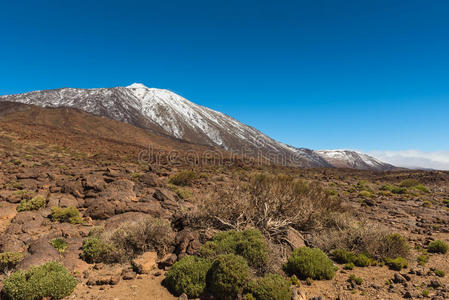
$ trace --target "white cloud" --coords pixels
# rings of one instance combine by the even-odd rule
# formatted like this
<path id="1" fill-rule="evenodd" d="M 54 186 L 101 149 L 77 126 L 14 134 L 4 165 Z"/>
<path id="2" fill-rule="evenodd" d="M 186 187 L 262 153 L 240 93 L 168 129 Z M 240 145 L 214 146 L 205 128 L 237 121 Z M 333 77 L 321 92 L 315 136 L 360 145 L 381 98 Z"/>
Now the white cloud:
<path id="1" fill-rule="evenodd" d="M 416 150 L 406 150 L 402 151 L 371 151 L 367 153 L 377 158 L 382 161 L 386 162 L 399 167 L 418 168 L 428 168 L 442 170 L 449 170 L 449 151 L 438 151 L 428 152 Z"/>

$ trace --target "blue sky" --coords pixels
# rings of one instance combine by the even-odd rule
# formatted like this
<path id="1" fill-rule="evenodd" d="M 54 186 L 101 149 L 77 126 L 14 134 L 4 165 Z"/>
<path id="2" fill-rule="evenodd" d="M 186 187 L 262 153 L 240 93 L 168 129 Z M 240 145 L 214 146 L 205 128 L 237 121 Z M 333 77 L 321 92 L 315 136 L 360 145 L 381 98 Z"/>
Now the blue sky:
<path id="1" fill-rule="evenodd" d="M 89 88 L 117 86 L 140 82 L 148 86 L 170 89 L 197 103 L 219 110 L 261 130 L 276 139 L 295 146 L 322 149 L 350 148 L 371 152 L 416 150 L 427 152 L 449 151 L 449 1 L 382 0 L 362 1 L 233 1 L 111 1 L 1 1 L 0 6 L 0 95 L 43 89 L 69 87 Z"/>

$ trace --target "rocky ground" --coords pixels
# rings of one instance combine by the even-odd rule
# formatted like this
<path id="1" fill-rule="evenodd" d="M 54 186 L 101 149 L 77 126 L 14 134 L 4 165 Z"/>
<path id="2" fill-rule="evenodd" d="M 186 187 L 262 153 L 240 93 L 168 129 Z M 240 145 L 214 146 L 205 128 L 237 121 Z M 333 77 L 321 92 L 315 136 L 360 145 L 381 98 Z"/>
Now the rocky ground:
<path id="1" fill-rule="evenodd" d="M 439 239 L 449 243 L 449 172 L 401 171 L 380 173 L 333 169 L 302 169 L 261 166 L 194 166 L 199 175 L 191 186 L 179 187 L 169 183 L 169 178 L 190 165 L 161 165 L 141 163 L 128 154 L 120 156 L 119 147 L 129 149 L 127 145 L 117 146 L 113 155 L 100 155 L 95 154 L 91 148 L 87 152 L 74 142 L 66 139 L 61 142 L 41 141 L 39 135 L 24 135 L 22 129 L 13 132 L 4 124 L 0 132 L 0 252 L 20 252 L 25 257 L 14 269 L 24 269 L 53 260 L 63 263 L 75 276 L 79 282 L 70 299 L 176 299 L 161 284 L 164 274 L 176 260 L 190 254 L 196 254 L 203 243 L 212 236 L 211 232 L 193 229 L 183 222 L 183 212 L 195 208 L 197 196 L 217 185 L 224 189 L 231 183 L 231 179 L 256 171 L 292 174 L 297 177 L 324 185 L 330 195 L 341 198 L 360 219 L 383 225 L 393 232 L 399 232 L 406 236 L 412 248 L 408 268 L 401 271 L 390 270 L 385 266 L 374 266 L 345 271 L 341 265 L 334 279 L 300 284 L 300 290 L 305 299 L 389 299 L 418 298 L 449 299 L 449 275 L 435 276 L 435 269 L 449 274 L 449 258 L 447 254 L 429 254 L 429 261 L 423 265 L 418 265 L 417 258 L 432 240 Z M 150 250 L 134 260 L 134 268 L 128 263 L 119 264 L 88 263 L 80 258 L 82 243 L 92 229 L 99 227 L 112 229 L 145 216 L 169 220 L 175 233 L 172 243 L 165 253 Z M 75 207 L 81 213 L 82 223 L 58 222 L 51 219 L 51 207 Z M 48 200 L 45 207 L 38 210 L 17 211 L 20 201 L 34 198 L 38 194 Z M 390 186 L 401 187 L 401 183 L 411 179 L 418 181 L 421 187 L 408 187 L 404 190 L 392 190 Z M 62 253 L 49 243 L 56 238 L 62 238 L 69 244 Z M 364 281 L 359 285 L 347 281 L 352 273 Z M 307 243 L 307 234 L 303 233 L 306 241 L 299 239 L 297 246 Z M 9 272 L 0 275 L 0 281 L 8 277 Z"/>

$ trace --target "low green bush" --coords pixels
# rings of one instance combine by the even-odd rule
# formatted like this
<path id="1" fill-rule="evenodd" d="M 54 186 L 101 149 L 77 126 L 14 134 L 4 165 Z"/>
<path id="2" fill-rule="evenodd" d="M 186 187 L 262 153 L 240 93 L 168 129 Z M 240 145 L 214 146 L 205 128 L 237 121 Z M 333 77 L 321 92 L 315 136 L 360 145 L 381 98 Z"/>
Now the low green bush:
<path id="1" fill-rule="evenodd" d="M 200 251 L 201 255 L 205 257 L 214 257 L 221 254 L 234 254 L 239 255 L 245 258 L 250 266 L 257 267 L 262 267 L 266 262 L 268 257 L 267 246 L 263 236 L 259 230 L 255 229 L 248 229 L 250 230 L 238 231 L 226 231 L 218 233 L 212 238 L 212 240 L 204 244 Z"/>
<path id="2" fill-rule="evenodd" d="M 360 197 L 367 198 L 371 198 L 375 196 L 373 193 L 365 190 L 364 190 L 360 192 L 359 195 Z"/>
<path id="3" fill-rule="evenodd" d="M 356 265 L 354 266 L 363 267 L 367 267 L 372 265 L 373 263 L 373 259 L 372 259 L 366 255 L 361 253 L 356 256 L 353 262 Z"/>
<path id="4" fill-rule="evenodd" d="M 445 254 L 448 252 L 449 248 L 449 246 L 444 242 L 440 240 L 435 240 L 430 243 L 428 247 L 428 252 L 432 253 L 436 253 Z"/>
<path id="5" fill-rule="evenodd" d="M 188 170 L 184 170 L 174 175 L 169 179 L 169 183 L 174 185 L 181 186 L 191 186 L 195 180 L 199 178 L 200 176 L 199 174 L 193 171 Z"/>
<path id="6" fill-rule="evenodd" d="M 441 270 L 437 269 L 436 269 L 432 271 L 434 272 L 434 274 L 439 277 L 443 277 L 445 276 L 445 272 Z"/>
<path id="7" fill-rule="evenodd" d="M 28 271 L 17 271 L 4 281 L 2 292 L 6 299 L 13 300 L 40 300 L 44 298 L 61 299 L 70 295 L 73 291 L 77 283 L 75 279 L 67 270 L 64 266 L 56 262 L 50 262 L 37 267 L 33 267 Z"/>
<path id="8" fill-rule="evenodd" d="M 288 259 L 288 261 L 285 266 L 285 270 L 291 275 L 294 274 L 300 278 L 300 279 L 304 279 L 308 278 L 321 280 L 322 279 L 332 279 L 335 274 L 335 267 L 332 262 L 327 256 L 324 252 L 317 248 L 302 247 L 294 250 Z"/>
<path id="9" fill-rule="evenodd" d="M 296 275 L 292 275 L 290 278 L 290 284 L 293 285 L 299 286 L 300 282 Z"/>
<path id="10" fill-rule="evenodd" d="M 422 266 L 424 266 L 429 260 L 429 255 L 426 253 L 424 253 L 420 255 L 417 258 L 418 264 Z"/>
<path id="11" fill-rule="evenodd" d="M 23 254 L 19 252 L 3 252 L 5 253 L 0 253 L 0 273 L 4 273 L 6 271 L 13 269 L 17 264 L 21 262 L 23 258 Z"/>
<path id="12" fill-rule="evenodd" d="M 263 277 L 253 280 L 248 283 L 245 293 L 253 295 L 255 299 L 260 300 L 289 300 L 292 298 L 292 294 L 289 281 L 285 279 L 281 276 L 277 274 L 268 274 Z"/>
<path id="13" fill-rule="evenodd" d="M 251 294 L 246 294 L 243 296 L 243 300 L 258 300 Z"/>
<path id="14" fill-rule="evenodd" d="M 65 222 L 73 224 L 79 224 L 83 222 L 82 217 L 81 219 L 80 212 L 74 207 L 68 207 L 64 208 L 60 207 L 52 207 L 51 209 L 51 213 L 50 217 L 52 221 L 57 222 Z"/>
<path id="15" fill-rule="evenodd" d="M 46 206 L 47 202 L 47 200 L 43 197 L 39 195 L 38 195 L 29 200 L 22 200 L 16 208 L 18 212 L 27 211 L 38 210 Z"/>
<path id="16" fill-rule="evenodd" d="M 413 188 L 420 191 L 424 193 L 429 193 L 429 189 L 425 186 L 421 184 L 414 186 Z"/>
<path id="17" fill-rule="evenodd" d="M 182 199 L 188 199 L 192 197 L 193 196 L 191 192 L 187 190 L 181 188 L 172 184 L 168 184 L 168 188 L 175 193 L 176 193 L 176 195 Z"/>
<path id="18" fill-rule="evenodd" d="M 212 260 L 192 256 L 188 256 L 175 263 L 167 273 L 163 284 L 176 296 L 179 296 L 184 293 L 190 298 L 199 298 L 206 288 L 206 276 L 212 264 Z"/>
<path id="19" fill-rule="evenodd" d="M 213 263 L 207 275 L 207 288 L 209 292 L 211 292 L 215 299 L 222 300 L 234 300 L 249 280 L 249 268 L 245 259 L 239 256 L 232 254 L 225 254 L 223 255 L 219 255 Z"/>
<path id="20" fill-rule="evenodd" d="M 355 266 L 355 264 L 351 262 L 348 262 L 350 263 L 345 264 L 343 268 L 346 270 L 353 270 Z"/>
<path id="21" fill-rule="evenodd" d="M 402 187 L 413 187 L 418 185 L 421 183 L 416 179 L 406 179 L 400 182 L 402 183 L 398 184 Z"/>
<path id="22" fill-rule="evenodd" d="M 392 193 L 397 194 L 407 194 L 408 191 L 407 188 L 401 187 L 393 187 L 393 189 L 391 191 Z"/>
<path id="23" fill-rule="evenodd" d="M 405 258 L 399 257 L 398 257 L 394 259 L 385 259 L 385 263 L 389 268 L 393 270 L 400 271 L 403 269 L 408 267 L 408 262 Z"/>
<path id="24" fill-rule="evenodd" d="M 431 208 L 432 206 L 432 202 L 428 201 L 423 201 L 422 206 L 426 208 Z"/>
<path id="25" fill-rule="evenodd" d="M 60 238 L 55 238 L 50 241 L 50 243 L 51 245 L 59 251 L 57 252 L 63 253 L 66 249 L 68 245 L 66 241 L 64 239 Z"/>
<path id="26" fill-rule="evenodd" d="M 336 249 L 331 252 L 331 258 L 336 262 L 340 264 L 351 263 L 349 262 L 354 262 L 355 256 L 353 253 L 344 249 Z"/>
<path id="27" fill-rule="evenodd" d="M 392 185 L 388 184 L 381 187 L 380 190 L 385 191 L 390 191 L 391 193 L 398 194 L 406 194 L 408 191 L 406 187 L 399 187 Z"/>
<path id="28" fill-rule="evenodd" d="M 361 285 L 363 283 L 363 279 L 362 278 L 357 276 L 353 274 L 352 273 L 349 277 L 348 281 L 356 284 L 357 285 Z"/>
<path id="29" fill-rule="evenodd" d="M 103 262 L 107 256 L 110 250 L 110 246 L 97 237 L 89 237 L 84 240 L 82 246 L 82 252 L 79 256 L 88 263 L 94 263 Z"/>
<path id="30" fill-rule="evenodd" d="M 356 255 L 353 253 L 344 249 L 337 249 L 331 252 L 331 258 L 336 262 L 342 264 L 351 264 L 360 267 L 366 267 L 372 265 L 374 261 L 369 257 L 366 255 L 362 253 Z"/>

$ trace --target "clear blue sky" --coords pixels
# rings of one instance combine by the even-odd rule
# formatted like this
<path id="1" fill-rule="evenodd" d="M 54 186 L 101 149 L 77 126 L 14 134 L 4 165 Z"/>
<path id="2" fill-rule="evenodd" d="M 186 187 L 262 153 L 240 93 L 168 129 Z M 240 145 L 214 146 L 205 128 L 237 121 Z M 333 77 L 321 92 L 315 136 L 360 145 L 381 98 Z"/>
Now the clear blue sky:
<path id="1" fill-rule="evenodd" d="M 93 88 L 117 86 L 140 82 L 148 86 L 170 89 L 197 103 L 221 111 L 261 130 L 276 139 L 295 146 L 317 149 L 347 148 L 365 150 L 406 150 L 413 149 L 425 151 L 449 150 L 449 1 L 380 0 L 364 1 L 260 1 L 194 1 L 1 1 L 0 6 L 0 95 L 61 87 Z"/>

